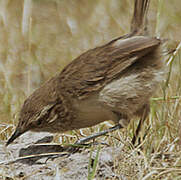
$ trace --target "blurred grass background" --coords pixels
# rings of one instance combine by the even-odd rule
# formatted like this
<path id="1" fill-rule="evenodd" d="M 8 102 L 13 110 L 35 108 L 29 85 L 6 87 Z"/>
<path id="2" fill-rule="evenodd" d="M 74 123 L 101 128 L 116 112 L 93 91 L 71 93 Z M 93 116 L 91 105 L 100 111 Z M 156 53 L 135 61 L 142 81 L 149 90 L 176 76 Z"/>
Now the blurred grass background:
<path id="1" fill-rule="evenodd" d="M 29 95 L 44 82 L 51 77 L 57 72 L 59 72 L 76 57 L 87 50 L 103 44 L 128 32 L 133 9 L 133 0 L 0 0 L 0 140 L 6 140 L 13 130 L 18 118 L 18 114 L 24 100 Z M 169 147 L 176 142 L 177 148 L 173 151 L 180 149 L 181 142 L 180 138 L 181 134 L 181 126 L 180 122 L 181 118 L 181 107 L 180 103 L 181 93 L 181 66 L 180 51 L 179 51 L 168 66 L 170 75 L 160 88 L 159 92 L 155 95 L 151 102 L 151 113 L 146 125 L 151 126 L 145 147 L 145 151 L 150 153 L 153 149 L 159 151 Z M 156 35 L 169 40 L 169 48 L 176 48 L 181 41 L 181 0 L 152 0 L 150 5 L 149 16 L 150 27 L 152 32 L 156 31 Z"/>

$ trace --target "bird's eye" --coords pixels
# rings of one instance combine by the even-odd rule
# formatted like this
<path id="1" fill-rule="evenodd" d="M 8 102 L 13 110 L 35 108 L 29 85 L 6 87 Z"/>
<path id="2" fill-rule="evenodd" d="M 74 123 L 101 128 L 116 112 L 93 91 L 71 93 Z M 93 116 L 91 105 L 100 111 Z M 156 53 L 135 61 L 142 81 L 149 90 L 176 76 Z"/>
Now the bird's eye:
<path id="1" fill-rule="evenodd" d="M 42 118 L 41 118 L 37 120 L 37 125 L 41 125 L 42 123 Z"/>

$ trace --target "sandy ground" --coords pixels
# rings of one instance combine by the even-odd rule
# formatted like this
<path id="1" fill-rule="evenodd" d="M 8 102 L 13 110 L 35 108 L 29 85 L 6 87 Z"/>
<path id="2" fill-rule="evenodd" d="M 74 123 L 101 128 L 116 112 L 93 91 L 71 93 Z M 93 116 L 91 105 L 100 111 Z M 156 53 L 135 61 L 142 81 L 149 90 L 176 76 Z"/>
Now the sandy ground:
<path id="1" fill-rule="evenodd" d="M 10 161 L 19 158 L 19 156 L 24 156 L 41 153 L 59 152 L 62 151 L 62 147 L 55 145 L 39 145 L 34 143 L 39 139 L 43 139 L 38 143 L 45 143 L 49 142 L 53 139 L 51 135 L 47 133 L 32 133 L 31 132 L 22 137 L 21 137 L 11 145 L 7 147 L 3 145 L 0 146 L 0 174 L 1 174 L 0 178 L 9 179 L 19 179 L 38 180 L 42 179 L 49 180 L 53 179 L 70 180 L 83 180 L 87 179 L 88 175 L 88 169 L 91 158 L 91 167 L 93 166 L 97 151 L 98 145 L 93 146 L 92 155 L 90 159 L 90 154 L 91 148 L 84 149 L 68 156 L 59 157 L 54 159 L 47 159 L 47 157 L 39 158 L 29 158 L 22 160 L 18 160 L 10 163 Z M 115 148 L 106 146 L 100 146 L 102 147 L 100 151 L 99 158 L 96 175 L 95 179 L 131 179 L 126 175 L 121 175 L 116 169 L 115 162 L 122 157 L 123 147 L 119 147 Z"/>

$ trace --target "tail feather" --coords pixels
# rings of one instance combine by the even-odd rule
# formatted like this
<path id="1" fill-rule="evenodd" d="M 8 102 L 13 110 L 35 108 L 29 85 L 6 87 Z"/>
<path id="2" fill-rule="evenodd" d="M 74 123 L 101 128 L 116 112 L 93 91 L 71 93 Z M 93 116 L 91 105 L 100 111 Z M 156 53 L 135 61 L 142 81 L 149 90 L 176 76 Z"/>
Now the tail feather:
<path id="1" fill-rule="evenodd" d="M 134 9 L 134 11 L 132 19 L 131 28 L 131 32 L 134 33 L 141 35 L 144 35 L 148 33 L 147 26 L 147 13 L 150 1 L 151 0 L 135 0 Z"/>

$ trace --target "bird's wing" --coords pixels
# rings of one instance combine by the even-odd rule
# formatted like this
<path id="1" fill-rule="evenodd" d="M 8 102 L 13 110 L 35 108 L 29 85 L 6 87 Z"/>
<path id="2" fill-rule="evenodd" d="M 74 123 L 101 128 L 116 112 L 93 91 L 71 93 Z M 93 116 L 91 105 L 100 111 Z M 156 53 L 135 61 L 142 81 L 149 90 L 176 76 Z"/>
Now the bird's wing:
<path id="1" fill-rule="evenodd" d="M 155 50 L 160 44 L 160 40 L 152 37 L 138 36 L 132 36 L 134 37 L 129 37 L 125 39 L 119 39 L 115 41 L 114 40 L 106 45 L 89 50 L 81 55 L 70 63 L 69 65 L 65 67 L 63 71 L 59 75 L 59 79 L 61 82 L 61 88 L 63 88 L 65 92 L 72 96 L 81 98 L 85 98 L 91 94 L 101 89 L 108 83 L 112 80 L 118 77 L 123 71 L 134 63 L 142 57 Z"/>

